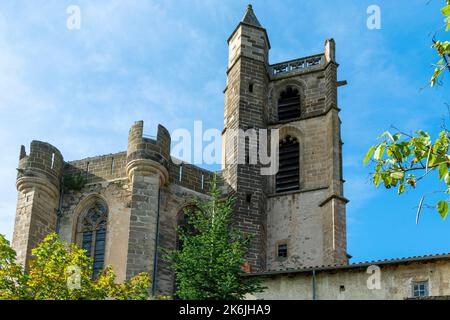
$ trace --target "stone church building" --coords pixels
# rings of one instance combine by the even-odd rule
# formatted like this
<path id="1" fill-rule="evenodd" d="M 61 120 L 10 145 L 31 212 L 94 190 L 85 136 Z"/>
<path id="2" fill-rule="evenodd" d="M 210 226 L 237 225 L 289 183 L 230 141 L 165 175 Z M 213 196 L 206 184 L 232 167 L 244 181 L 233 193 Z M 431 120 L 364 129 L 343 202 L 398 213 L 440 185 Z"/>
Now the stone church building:
<path id="1" fill-rule="evenodd" d="M 246 276 L 259 276 L 265 279 L 267 291 L 253 298 L 268 299 L 401 299 L 418 297 L 450 295 L 450 255 L 444 255 L 351 265 L 347 251 L 346 230 L 346 203 L 343 188 L 341 125 L 337 91 L 346 81 L 338 81 L 334 39 L 325 40 L 324 52 L 307 57 L 273 64 L 269 63 L 270 44 L 268 35 L 249 6 L 228 40 L 229 54 L 225 95 L 223 140 L 223 166 L 220 172 L 223 192 L 236 196 L 234 223 L 236 227 L 253 236 L 246 258 Z M 174 289 L 174 275 L 162 257 L 162 250 L 177 248 L 176 228 L 183 220 L 183 209 L 192 205 L 193 197 L 207 198 L 208 184 L 214 173 L 187 163 L 180 164 L 170 157 L 171 139 L 169 131 L 159 124 L 156 137 L 145 136 L 143 121 L 138 121 L 129 129 L 127 150 L 119 153 L 66 162 L 58 149 L 47 142 L 32 141 L 29 151 L 21 147 L 17 181 L 18 198 L 13 241 L 20 263 L 29 262 L 31 250 L 48 234 L 55 231 L 66 241 L 79 244 L 94 260 L 94 270 L 99 273 L 105 265 L 112 265 L 120 281 L 145 270 L 153 277 L 153 293 L 171 295 Z M 230 133 L 235 129 L 279 129 L 279 171 L 275 176 L 260 175 L 261 164 L 238 164 L 230 160 L 236 157 L 235 139 Z M 367 267 L 377 265 L 381 273 L 381 288 L 369 289 Z"/>

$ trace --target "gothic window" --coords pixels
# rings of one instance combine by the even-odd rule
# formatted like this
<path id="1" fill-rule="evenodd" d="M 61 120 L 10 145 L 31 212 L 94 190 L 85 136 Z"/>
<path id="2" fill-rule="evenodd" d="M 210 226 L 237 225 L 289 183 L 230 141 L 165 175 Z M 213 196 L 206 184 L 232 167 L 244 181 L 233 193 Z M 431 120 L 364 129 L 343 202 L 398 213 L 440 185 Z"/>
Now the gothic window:
<path id="1" fill-rule="evenodd" d="M 299 161 L 299 143 L 295 137 L 288 136 L 280 141 L 279 150 L 279 170 L 276 176 L 276 192 L 279 193 L 299 190 L 300 186 Z"/>
<path id="2" fill-rule="evenodd" d="M 93 270 L 94 276 L 98 275 L 103 269 L 104 263 L 106 235 L 107 219 L 107 207 L 103 204 L 99 202 L 96 202 L 89 207 L 84 216 L 82 222 L 82 248 L 86 251 L 86 255 L 94 259 Z"/>
<path id="3" fill-rule="evenodd" d="M 291 87 L 287 87 L 280 95 L 278 102 L 278 121 L 284 121 L 299 118 L 301 114 L 300 113 L 300 95 L 297 89 Z"/>

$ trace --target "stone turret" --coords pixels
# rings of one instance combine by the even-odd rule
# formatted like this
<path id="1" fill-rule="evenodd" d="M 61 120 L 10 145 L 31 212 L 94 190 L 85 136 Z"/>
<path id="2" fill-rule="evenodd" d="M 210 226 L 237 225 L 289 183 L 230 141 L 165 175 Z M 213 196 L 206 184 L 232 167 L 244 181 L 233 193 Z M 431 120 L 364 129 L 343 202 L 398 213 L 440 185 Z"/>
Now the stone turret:
<path id="1" fill-rule="evenodd" d="M 155 252 L 159 219 L 160 187 L 167 184 L 169 178 L 168 165 L 170 154 L 170 135 L 166 128 L 159 125 L 156 139 L 145 137 L 143 133 L 144 125 L 143 121 L 138 121 L 130 128 L 128 143 L 126 172 L 131 186 L 131 207 L 127 265 L 127 277 L 131 277 L 140 272 L 146 272 L 153 274 L 155 267 Z"/>
<path id="2" fill-rule="evenodd" d="M 39 141 L 32 141 L 29 155 L 27 155 L 24 145 L 21 147 L 16 185 L 18 193 L 17 211 L 12 244 L 17 253 L 17 261 L 27 266 L 31 255 L 31 250 L 37 246 L 43 239 L 47 235 L 55 231 L 56 227 L 56 213 L 58 208 L 60 192 L 59 190 L 62 176 L 64 163 L 62 155 L 58 149 L 47 143 Z"/>
<path id="3" fill-rule="evenodd" d="M 228 39 L 229 52 L 227 78 L 227 86 L 224 92 L 225 98 L 223 139 L 224 143 L 224 161 L 223 174 L 226 182 L 232 187 L 236 202 L 236 206 L 234 210 L 234 218 L 236 226 L 242 231 L 252 236 L 252 240 L 246 258 L 253 271 L 260 271 L 265 269 L 266 263 L 266 197 L 264 177 L 260 173 L 261 165 L 257 165 L 237 163 L 233 159 L 245 158 L 243 155 L 238 155 L 238 148 L 236 148 L 234 133 L 238 130 L 255 129 L 258 135 L 258 130 L 267 128 L 266 117 L 268 84 L 269 80 L 267 72 L 270 45 L 266 31 L 261 25 L 255 15 L 251 5 L 249 5 L 241 21 Z M 246 145 L 245 150 L 248 155 L 249 148 L 257 148 L 257 145 Z"/>

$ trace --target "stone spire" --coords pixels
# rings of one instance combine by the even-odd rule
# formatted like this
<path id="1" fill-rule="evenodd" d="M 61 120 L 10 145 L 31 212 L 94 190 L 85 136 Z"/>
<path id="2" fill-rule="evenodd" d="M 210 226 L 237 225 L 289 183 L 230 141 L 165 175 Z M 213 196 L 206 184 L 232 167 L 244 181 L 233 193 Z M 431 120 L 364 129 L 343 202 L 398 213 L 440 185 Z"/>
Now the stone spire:
<path id="1" fill-rule="evenodd" d="M 246 11 L 244 16 L 241 22 L 251 25 L 259 27 L 262 27 L 257 18 L 254 12 L 251 4 L 249 4 Z"/>

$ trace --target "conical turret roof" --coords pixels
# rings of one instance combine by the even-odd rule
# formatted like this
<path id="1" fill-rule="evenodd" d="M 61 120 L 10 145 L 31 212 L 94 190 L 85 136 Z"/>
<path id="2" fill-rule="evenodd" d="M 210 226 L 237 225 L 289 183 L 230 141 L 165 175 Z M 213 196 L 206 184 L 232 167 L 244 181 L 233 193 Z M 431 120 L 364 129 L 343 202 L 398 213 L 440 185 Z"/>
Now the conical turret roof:
<path id="1" fill-rule="evenodd" d="M 241 22 L 251 25 L 259 27 L 262 27 L 257 18 L 254 12 L 251 4 L 249 4 L 243 18 L 242 18 Z"/>

